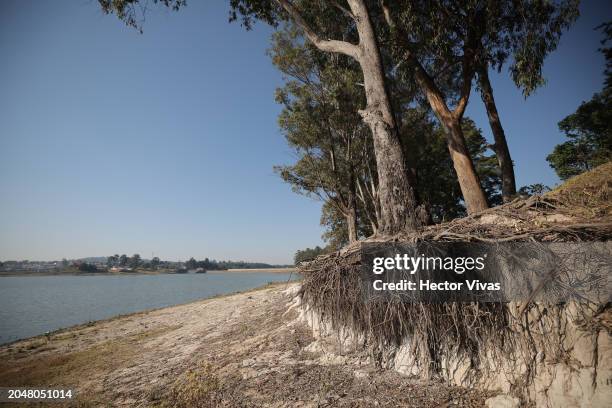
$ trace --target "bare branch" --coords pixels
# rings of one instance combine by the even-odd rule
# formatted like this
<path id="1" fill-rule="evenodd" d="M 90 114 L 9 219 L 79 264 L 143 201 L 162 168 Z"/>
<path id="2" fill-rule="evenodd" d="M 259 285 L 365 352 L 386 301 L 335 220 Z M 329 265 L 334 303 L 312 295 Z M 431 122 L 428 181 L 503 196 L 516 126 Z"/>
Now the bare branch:
<path id="1" fill-rule="evenodd" d="M 344 7 L 336 1 L 333 2 L 333 3 L 335 7 L 342 11 L 345 15 L 355 21 L 356 21 L 356 18 L 354 14 L 349 10 Z"/>
<path id="2" fill-rule="evenodd" d="M 275 0 L 290 16 L 294 21 L 304 32 L 307 38 L 321 51 L 339 53 L 352 57 L 359 61 L 360 53 L 360 49 L 358 46 L 345 41 L 333 40 L 323 40 L 304 20 L 297 9 L 287 0 Z"/>

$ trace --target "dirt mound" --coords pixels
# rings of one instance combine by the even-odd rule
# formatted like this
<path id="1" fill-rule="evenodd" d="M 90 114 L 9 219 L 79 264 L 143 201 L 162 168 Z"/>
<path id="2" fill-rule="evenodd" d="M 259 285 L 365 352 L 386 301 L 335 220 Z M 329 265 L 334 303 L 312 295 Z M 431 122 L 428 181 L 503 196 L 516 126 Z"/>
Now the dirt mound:
<path id="1" fill-rule="evenodd" d="M 602 357 L 611 357 L 612 314 L 610 304 L 568 303 L 546 305 L 532 302 L 492 303 L 444 303 L 440 304 L 408 303 L 400 300 L 366 301 L 362 292 L 361 269 L 361 246 L 365 243 L 440 241 L 476 241 L 497 243 L 512 241 L 553 242 L 608 241 L 612 233 L 612 217 L 610 213 L 610 188 L 612 184 L 612 164 L 608 163 L 572 179 L 548 194 L 515 200 L 504 205 L 446 223 L 427 227 L 420 231 L 400 234 L 392 237 L 373 237 L 303 264 L 299 268 L 304 277 L 301 293 L 304 307 L 317 316 L 321 323 L 340 333 L 353 332 L 382 364 L 404 366 L 407 373 L 430 378 L 439 376 L 456 384 L 499 388 L 540 405 L 567 403 L 569 398 L 595 403 L 598 399 L 608 398 L 611 390 L 605 382 L 612 371 L 601 363 Z M 567 396 L 577 389 L 584 390 Z"/>
<path id="2" fill-rule="evenodd" d="M 518 198 L 511 202 L 467 217 L 428 227 L 419 233 L 401 234 L 392 239 L 409 241 L 430 240 L 436 241 L 443 240 L 477 241 L 494 242 L 534 240 L 542 242 L 577 241 L 592 241 L 609 240 L 612 229 L 612 163 L 606 163 L 587 173 L 574 177 L 556 189 L 542 196 L 535 196 L 527 198 Z"/>
<path id="3" fill-rule="evenodd" d="M 608 217 L 612 216 L 612 161 L 601 165 L 590 171 L 574 177 L 570 179 L 557 188 L 545 195 L 547 199 L 562 203 L 564 207 L 568 209 L 573 213 L 589 219 L 601 217 Z"/>

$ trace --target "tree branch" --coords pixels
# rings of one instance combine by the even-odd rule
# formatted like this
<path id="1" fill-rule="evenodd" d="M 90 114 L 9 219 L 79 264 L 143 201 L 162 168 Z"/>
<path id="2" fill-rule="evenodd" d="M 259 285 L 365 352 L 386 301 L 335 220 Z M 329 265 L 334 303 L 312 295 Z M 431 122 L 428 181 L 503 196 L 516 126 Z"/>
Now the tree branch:
<path id="1" fill-rule="evenodd" d="M 287 0 L 275 0 L 290 16 L 293 20 L 304 32 L 307 38 L 321 51 L 339 53 L 352 57 L 359 61 L 360 49 L 357 45 L 344 41 L 334 40 L 323 40 L 304 20 L 297 9 Z"/>
<path id="2" fill-rule="evenodd" d="M 461 95 L 457 104 L 453 111 L 453 115 L 458 119 L 462 118 L 468 103 L 471 91 L 473 74 L 473 70 L 468 68 L 464 68 L 463 77 L 463 82 L 461 90 Z"/>
<path id="3" fill-rule="evenodd" d="M 356 18 L 354 14 L 349 10 L 344 7 L 336 1 L 333 2 L 333 3 L 335 7 L 342 11 L 343 13 L 354 21 L 356 21 Z"/>
<path id="4" fill-rule="evenodd" d="M 472 81 L 474 74 L 473 61 L 473 52 L 470 48 L 469 42 L 464 42 L 464 51 L 462 61 L 462 77 L 463 81 L 458 102 L 453 112 L 454 117 L 459 120 L 462 119 L 464 113 L 468 103 L 472 86 Z"/>
<path id="5" fill-rule="evenodd" d="M 475 66 L 477 53 L 477 49 L 481 47 L 482 27 L 486 23 L 483 10 L 477 10 L 468 25 L 468 29 L 463 47 L 462 70 L 463 83 L 461 90 L 461 95 L 457 105 L 452 113 L 458 120 L 462 119 L 464 113 L 469 100 L 472 86 L 472 81 L 475 74 Z"/>
<path id="6" fill-rule="evenodd" d="M 386 21 L 392 31 L 396 30 L 398 35 L 395 35 L 396 39 L 400 42 L 404 49 L 403 59 L 414 67 L 415 75 L 417 82 L 419 86 L 425 94 L 436 114 L 446 116 L 452 114 L 448 108 L 442 93 L 435 83 L 431 76 L 427 72 L 423 66 L 414 55 L 411 50 L 412 45 L 408 39 L 408 34 L 402 28 L 397 26 L 387 3 L 383 0 L 379 1 Z"/>

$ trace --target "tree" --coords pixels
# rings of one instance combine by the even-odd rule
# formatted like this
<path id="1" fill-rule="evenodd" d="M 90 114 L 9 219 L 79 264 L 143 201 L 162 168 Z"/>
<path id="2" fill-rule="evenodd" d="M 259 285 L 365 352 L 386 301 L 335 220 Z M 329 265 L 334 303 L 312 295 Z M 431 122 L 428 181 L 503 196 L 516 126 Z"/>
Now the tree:
<path id="1" fill-rule="evenodd" d="M 601 29 L 604 35 L 604 39 L 600 43 L 604 46 L 599 49 L 603 54 L 606 61 L 606 67 L 604 72 L 605 76 L 604 89 L 612 89 L 612 47 L 605 47 L 612 37 L 612 21 L 604 23 L 602 24 L 596 29 Z"/>
<path id="2" fill-rule="evenodd" d="M 479 65 L 478 70 L 478 83 L 480 90 L 482 100 L 485 106 L 488 118 L 495 142 L 493 146 L 501 170 L 502 178 L 502 195 L 505 202 L 509 201 L 516 195 L 516 184 L 513 164 L 505 133 L 503 129 L 493 94 L 493 89 L 490 83 L 488 73 L 488 66 Z"/>
<path id="3" fill-rule="evenodd" d="M 610 89 L 594 95 L 590 101 L 582 103 L 576 111 L 559 122 L 559 128 L 570 140 L 555 146 L 554 151 L 545 158 L 561 179 L 565 180 L 571 177 L 589 170 L 612 159 L 612 106 Z"/>
<path id="4" fill-rule="evenodd" d="M 78 265 L 78 270 L 84 272 L 98 272 L 98 267 L 97 269 L 96 265 L 85 262 L 80 262 Z"/>
<path id="5" fill-rule="evenodd" d="M 492 147 L 496 154 L 502 174 L 502 194 L 507 202 L 515 193 L 515 180 L 512 160 L 496 105 L 488 75 L 489 68 L 500 70 L 511 56 L 510 72 L 515 83 L 528 95 L 538 86 L 543 85 L 542 66 L 546 55 L 555 49 L 561 34 L 578 16 L 577 0 L 568 0 L 556 2 L 523 0 L 459 1 L 404 0 L 385 3 L 385 18 L 390 28 L 389 35 L 393 44 L 392 51 L 407 64 L 398 64 L 399 70 L 406 69 L 411 75 L 408 80 L 415 80 L 430 103 L 432 109 L 447 131 L 449 148 L 462 190 L 468 207 L 482 208 L 486 205 L 478 185 L 475 169 L 469 158 L 459 123 L 469 99 L 472 80 L 476 75 L 479 90 L 486 108 L 495 143 Z"/>
<path id="6" fill-rule="evenodd" d="M 451 158 L 448 153 L 445 132 L 443 128 L 433 120 L 428 110 L 423 108 L 412 108 L 404 110 L 401 122 L 400 134 L 403 145 L 411 145 L 416 146 L 405 153 L 412 155 L 411 160 L 416 165 L 417 193 L 428 207 L 433 222 L 447 221 L 457 217 L 465 216 L 466 210 Z M 494 205 L 501 203 L 501 186 L 500 171 L 495 156 L 481 132 L 469 118 L 464 118 L 462 125 L 467 147 L 483 186 L 488 201 Z M 325 203 L 322 208 L 321 225 L 326 228 L 322 238 L 327 244 L 326 249 L 337 250 L 348 243 L 347 229 L 345 218 L 331 205 Z M 369 236 L 373 232 L 360 200 L 357 207 L 357 229 L 359 236 Z"/>
<path id="7" fill-rule="evenodd" d="M 513 165 L 505 133 L 500 119 L 488 73 L 490 68 L 500 71 L 511 55 L 510 76 L 526 97 L 545 82 L 542 72 L 542 66 L 547 55 L 556 49 L 562 32 L 574 22 L 578 15 L 578 2 L 574 0 L 569 1 L 551 2 L 514 1 L 507 7 L 502 5 L 507 1 L 499 1 L 501 7 L 496 7 L 486 21 L 488 35 L 482 37 L 480 44 L 479 57 L 477 61 L 477 74 L 480 93 L 485 106 L 495 143 L 492 147 L 496 154 L 501 171 L 503 200 L 507 202 L 516 194 L 516 185 Z"/>
<path id="8" fill-rule="evenodd" d="M 139 254 L 134 254 L 131 258 L 130 256 L 128 263 L 129 267 L 133 268 L 134 269 L 140 266 L 142 262 L 141 258 Z"/>
<path id="9" fill-rule="evenodd" d="M 120 257 L 118 256 L 120 255 L 117 254 L 107 257 L 107 266 L 109 267 L 116 266 L 119 262 Z"/>
<path id="10" fill-rule="evenodd" d="M 570 140 L 555 146 L 554 151 L 545 158 L 561 179 L 565 180 L 571 177 L 589 170 L 612 159 L 612 74 L 610 68 L 612 64 L 612 54 L 609 48 L 602 48 L 606 61 L 606 65 L 604 89 L 600 92 L 595 94 L 591 100 L 581 104 L 576 111 L 559 122 L 559 128 Z M 605 37 L 601 44 L 606 44 L 611 38 L 612 33 L 611 24 L 607 23 L 602 25 Z"/>
<path id="11" fill-rule="evenodd" d="M 312 260 L 318 256 L 325 253 L 324 249 L 318 246 L 314 248 L 307 248 L 303 250 L 298 250 L 294 256 L 294 260 L 295 266 L 302 262 L 306 262 Z"/>
<path id="12" fill-rule="evenodd" d="M 469 213 L 478 212 L 489 207 L 473 163 L 470 157 L 461 125 L 461 121 L 468 103 L 474 75 L 474 64 L 476 45 L 483 34 L 482 29 L 483 20 L 486 19 L 486 9 L 482 7 L 462 7 L 453 1 L 446 4 L 435 1 L 400 1 L 398 2 L 382 2 L 384 19 L 389 27 L 389 37 L 392 44 L 392 53 L 401 61 L 407 63 L 408 77 L 414 79 L 425 96 L 432 110 L 444 128 L 447 138 L 448 148 L 464 199 Z M 455 101 L 446 97 L 443 87 L 427 69 L 429 60 L 433 57 L 440 60 L 450 60 L 451 64 L 443 70 L 451 69 L 452 75 L 443 78 L 453 78 L 454 91 L 458 96 Z M 448 11 L 456 9 L 455 15 Z"/>
<path id="13" fill-rule="evenodd" d="M 541 195 L 551 190 L 549 187 L 541 183 L 535 183 L 537 184 L 533 184 L 521 187 L 518 192 L 519 195 L 523 196 L 530 197 L 534 195 Z"/>
<path id="14" fill-rule="evenodd" d="M 417 191 L 422 201 L 429 207 L 429 211 L 433 221 L 438 222 L 447 221 L 466 214 L 465 201 L 454 168 L 452 160 L 448 153 L 447 136 L 444 128 L 432 118 L 430 112 L 424 107 L 405 110 L 402 120 L 404 127 L 410 128 L 411 132 L 400 131 L 404 145 L 412 144 L 415 148 L 411 150 L 412 160 L 416 166 Z M 480 180 L 488 202 L 492 205 L 499 204 L 501 200 L 500 193 L 501 182 L 499 168 L 494 153 L 490 151 L 487 141 L 471 119 L 464 118 L 461 125 L 466 142 L 466 147 L 473 161 L 475 169 Z"/>
<path id="15" fill-rule="evenodd" d="M 160 258 L 158 257 L 153 257 L 150 262 L 151 267 L 154 269 L 156 269 L 161 263 Z"/>
<path id="16" fill-rule="evenodd" d="M 126 266 L 128 263 L 129 259 L 126 254 L 122 254 L 119 258 L 119 265 L 122 266 Z"/>
<path id="17" fill-rule="evenodd" d="M 339 250 L 346 245 L 350 243 L 348 235 L 348 229 L 346 224 L 347 220 L 335 207 L 326 202 L 322 207 L 320 223 L 325 229 L 321 239 L 327 243 L 325 250 L 335 251 Z M 367 216 L 364 215 L 363 207 L 360 203 L 357 208 L 357 220 L 356 227 L 358 238 L 371 236 L 374 232 Z"/>
<path id="18" fill-rule="evenodd" d="M 358 70 L 350 60 L 331 55 L 322 55 L 311 46 L 302 43 L 299 31 L 291 28 L 275 34 L 270 53 L 275 65 L 290 78 L 284 87 L 277 90 L 277 101 L 285 107 L 279 117 L 279 125 L 298 159 L 295 164 L 274 167 L 282 178 L 293 186 L 295 192 L 320 199 L 332 206 L 345 218 L 348 242 L 354 242 L 358 239 L 357 222 L 357 201 L 362 198 L 362 185 L 370 185 L 367 167 L 371 161 L 371 134 L 357 114 L 358 107 L 363 101 L 363 93 L 357 84 L 360 80 Z"/>
<path id="19" fill-rule="evenodd" d="M 185 264 L 186 268 L 189 269 L 193 269 L 197 268 L 197 261 L 194 259 L 196 258 L 191 257 Z"/>
<path id="20" fill-rule="evenodd" d="M 347 0 L 348 8 L 336 2 L 316 2 L 281 0 L 230 0 L 231 19 L 235 20 L 241 17 L 242 22 L 247 28 L 251 26 L 253 19 L 261 20 L 273 25 L 289 20 L 293 21 L 303 32 L 306 38 L 322 52 L 340 54 L 351 58 L 359 64 L 362 74 L 366 100 L 366 107 L 359 112 L 363 120 L 371 129 L 378 172 L 380 203 L 381 208 L 380 231 L 385 234 L 391 234 L 405 230 L 413 230 L 419 227 L 419 222 L 416 214 L 417 204 L 413 186 L 406 169 L 398 134 L 398 127 L 394 116 L 385 78 L 385 71 L 376 31 L 372 21 L 371 9 L 378 7 L 376 3 L 366 5 L 366 0 Z M 113 13 L 129 25 L 139 27 L 138 13 L 141 5 L 139 0 L 99 0 L 104 12 Z M 186 3 L 180 0 L 162 0 L 163 5 L 178 9 Z M 342 39 L 327 39 L 335 36 Z"/>

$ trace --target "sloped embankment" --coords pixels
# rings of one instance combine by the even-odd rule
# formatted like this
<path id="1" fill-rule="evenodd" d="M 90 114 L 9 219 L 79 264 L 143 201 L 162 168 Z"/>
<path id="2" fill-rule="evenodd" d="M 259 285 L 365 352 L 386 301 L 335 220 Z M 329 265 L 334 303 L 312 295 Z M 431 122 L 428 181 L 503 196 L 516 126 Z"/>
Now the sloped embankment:
<path id="1" fill-rule="evenodd" d="M 360 281 L 361 250 L 362 241 L 335 253 L 321 257 L 301 267 L 304 278 L 301 294 L 302 317 L 313 327 L 323 343 L 333 340 L 343 345 L 366 350 L 382 366 L 391 367 L 402 373 L 427 378 L 441 378 L 451 384 L 501 391 L 509 395 L 508 401 L 534 403 L 538 406 L 608 406 L 612 401 L 612 313 L 609 302 L 598 304 L 583 301 L 552 304 L 531 301 L 502 303 L 454 303 L 432 304 L 397 302 L 365 302 Z M 502 242 L 604 242 L 609 254 L 609 241 L 612 234 L 612 162 L 568 181 L 559 188 L 543 196 L 516 200 L 503 206 L 448 223 L 429 227 L 418 233 L 401 235 L 384 239 L 371 238 L 365 242 L 431 242 L 448 241 L 497 243 Z M 609 264 L 602 274 L 610 280 Z"/>
<path id="2" fill-rule="evenodd" d="M 65 387 L 76 390 L 77 400 L 65 405 L 84 407 L 232 407 L 439 407 L 452 402 L 463 407 L 481 407 L 487 394 L 437 382 L 410 380 L 391 370 L 382 370 L 359 355 L 338 352 L 332 358 L 327 348 L 325 353 L 314 340 L 311 332 L 297 317 L 296 310 L 287 310 L 287 305 L 296 295 L 297 283 L 273 285 L 252 291 L 156 310 L 128 315 L 62 330 L 54 333 L 0 346 L 0 386 Z"/>

